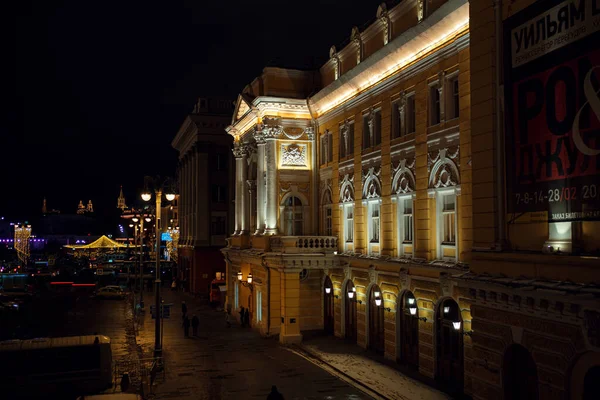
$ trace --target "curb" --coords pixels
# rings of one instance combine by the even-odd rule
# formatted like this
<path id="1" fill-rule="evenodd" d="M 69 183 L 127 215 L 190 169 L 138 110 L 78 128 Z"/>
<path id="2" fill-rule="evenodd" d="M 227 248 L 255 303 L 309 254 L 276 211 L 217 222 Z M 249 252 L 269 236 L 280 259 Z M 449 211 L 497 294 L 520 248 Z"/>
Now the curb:
<path id="1" fill-rule="evenodd" d="M 375 390 L 371 387 L 366 385 L 362 382 L 342 371 L 336 367 L 328 363 L 314 353 L 299 345 L 288 346 L 289 350 L 302 357 L 349 384 L 374 399 L 393 400 Z"/>

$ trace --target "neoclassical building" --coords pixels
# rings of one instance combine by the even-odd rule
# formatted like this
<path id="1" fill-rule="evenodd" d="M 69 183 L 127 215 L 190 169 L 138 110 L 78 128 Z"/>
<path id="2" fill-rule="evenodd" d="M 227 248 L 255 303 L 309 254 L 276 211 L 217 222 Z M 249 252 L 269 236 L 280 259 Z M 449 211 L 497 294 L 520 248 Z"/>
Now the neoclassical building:
<path id="1" fill-rule="evenodd" d="M 380 4 L 374 22 L 363 30 L 351 28 L 349 43 L 342 48 L 330 47 L 329 60 L 316 72 L 268 68 L 240 93 L 229 132 L 233 136 L 236 161 L 236 228 L 223 251 L 227 266 L 229 308 L 249 307 L 253 326 L 264 335 L 277 335 L 283 344 L 301 341 L 303 331 L 322 330 L 397 362 L 449 393 L 480 399 L 551 398 L 585 398 L 598 388 L 598 298 L 600 281 L 596 213 L 597 197 L 584 202 L 585 222 L 558 222 L 534 209 L 517 224 L 513 218 L 525 211 L 521 203 L 507 211 L 509 162 L 514 155 L 509 130 L 502 125 L 506 109 L 514 106 L 502 94 L 500 63 L 505 63 L 500 37 L 511 16 L 522 9 L 532 19 L 537 11 L 561 5 L 556 1 L 505 2 L 453 0 L 443 1 L 409 0 Z M 531 116 L 540 111 L 525 98 L 516 110 L 528 109 Z M 570 13 L 583 18 L 578 4 Z M 532 157 L 533 150 L 525 149 L 525 157 Z M 586 177 L 589 197 L 592 182 Z"/>

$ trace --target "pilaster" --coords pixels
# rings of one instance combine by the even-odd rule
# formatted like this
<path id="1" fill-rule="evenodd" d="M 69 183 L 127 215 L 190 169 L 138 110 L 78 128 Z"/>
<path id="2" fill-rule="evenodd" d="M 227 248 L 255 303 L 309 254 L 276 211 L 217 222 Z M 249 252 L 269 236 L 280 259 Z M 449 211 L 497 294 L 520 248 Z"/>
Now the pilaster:
<path id="1" fill-rule="evenodd" d="M 274 235 L 278 234 L 277 218 L 278 200 L 278 195 L 277 191 L 278 187 L 277 176 L 277 151 L 276 147 L 277 139 L 281 134 L 283 129 L 280 125 L 266 125 L 263 129 L 263 135 L 266 141 L 265 150 L 266 148 L 266 202 L 266 229 L 265 234 Z"/>
<path id="2" fill-rule="evenodd" d="M 265 170 L 265 147 L 266 143 L 262 133 L 262 127 L 256 129 L 257 130 L 254 136 L 257 146 L 257 168 L 256 191 L 256 202 L 257 206 L 256 223 L 256 228 L 255 235 L 262 235 L 265 230 L 265 222 L 266 212 L 265 207 L 266 203 Z"/>
<path id="3" fill-rule="evenodd" d="M 284 344 L 300 343 L 302 340 L 302 335 L 300 332 L 300 284 L 299 275 L 300 269 L 286 269 L 280 271 L 281 318 L 280 342 Z"/>

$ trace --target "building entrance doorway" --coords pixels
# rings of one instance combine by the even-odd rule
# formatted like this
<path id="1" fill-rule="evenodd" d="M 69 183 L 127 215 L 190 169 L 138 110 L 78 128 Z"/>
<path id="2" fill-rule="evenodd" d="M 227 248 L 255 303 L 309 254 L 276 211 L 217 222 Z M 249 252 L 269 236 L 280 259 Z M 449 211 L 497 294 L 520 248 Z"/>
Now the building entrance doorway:
<path id="1" fill-rule="evenodd" d="M 400 300 L 399 307 L 399 330 L 400 342 L 398 361 L 414 368 L 418 368 L 419 359 L 418 324 L 418 312 L 416 299 L 411 291 L 405 291 Z"/>
<path id="2" fill-rule="evenodd" d="M 324 285 L 324 302 L 323 306 L 324 316 L 324 331 L 328 334 L 333 335 L 334 331 L 334 300 L 333 287 L 331 279 L 326 275 Z"/>
<path id="3" fill-rule="evenodd" d="M 356 343 L 357 339 L 357 317 L 356 294 L 356 289 L 352 281 L 348 281 L 346 285 L 344 294 L 345 308 L 345 338 L 352 343 Z"/>
<path id="4" fill-rule="evenodd" d="M 463 388 L 463 349 L 462 320 L 458 304 L 452 299 L 445 299 L 439 306 L 436 312 L 436 349 L 437 359 L 436 378 L 444 390 L 451 394 L 456 395 L 461 393 Z"/>
<path id="5" fill-rule="evenodd" d="M 381 290 L 377 285 L 373 285 L 369 294 L 369 349 L 375 352 L 375 353 L 383 355 L 385 351 L 384 310 Z"/>

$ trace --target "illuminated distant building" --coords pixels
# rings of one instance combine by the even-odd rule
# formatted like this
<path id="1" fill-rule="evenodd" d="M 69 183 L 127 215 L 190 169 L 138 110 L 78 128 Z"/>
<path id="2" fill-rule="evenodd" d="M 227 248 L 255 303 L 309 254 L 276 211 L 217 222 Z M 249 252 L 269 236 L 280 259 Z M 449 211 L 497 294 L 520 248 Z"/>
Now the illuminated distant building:
<path id="1" fill-rule="evenodd" d="M 232 139 L 225 131 L 225 127 L 230 123 L 233 104 L 232 100 L 221 98 L 199 98 L 191 114 L 186 117 L 171 144 L 179 153 L 178 178 L 180 191 L 173 219 L 179 222 L 179 239 L 177 244 L 179 277 L 189 291 L 196 293 L 203 297 L 208 297 L 210 283 L 215 277 L 217 272 L 225 272 L 225 264 L 219 249 L 226 245 L 226 238 L 233 225 L 233 158 L 231 152 Z M 173 223 L 172 228 L 177 228 Z"/>
<path id="2" fill-rule="evenodd" d="M 81 199 L 78 205 L 76 213 L 80 215 L 82 215 L 86 213 L 86 208 Z"/>
<path id="3" fill-rule="evenodd" d="M 31 225 L 25 224 L 14 224 L 14 241 L 13 243 L 15 251 L 16 250 L 19 261 L 25 265 L 27 265 L 29 261 L 30 255 L 30 245 L 31 229 Z"/>
<path id="4" fill-rule="evenodd" d="M 124 210 L 127 208 L 124 195 L 123 193 L 122 186 L 120 188 L 120 192 L 119 196 L 117 200 L 117 208 Z"/>

